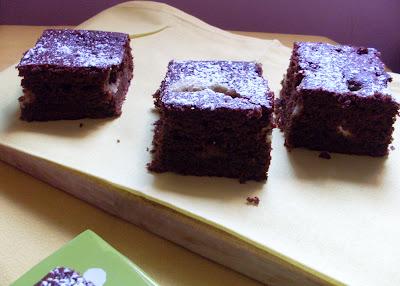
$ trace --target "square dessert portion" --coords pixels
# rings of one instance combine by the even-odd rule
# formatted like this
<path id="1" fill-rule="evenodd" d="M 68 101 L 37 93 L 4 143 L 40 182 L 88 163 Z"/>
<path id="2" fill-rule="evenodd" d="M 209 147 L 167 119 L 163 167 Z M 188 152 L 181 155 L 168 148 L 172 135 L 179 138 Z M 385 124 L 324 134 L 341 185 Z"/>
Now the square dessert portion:
<path id="1" fill-rule="evenodd" d="M 129 35 L 122 33 L 79 30 L 45 30 L 35 46 L 26 52 L 18 65 L 19 75 L 23 78 L 21 82 L 24 94 L 19 100 L 21 109 L 21 119 L 29 121 L 40 121 L 66 119 L 93 118 L 100 118 L 120 115 L 123 102 L 132 78 L 133 66 Z"/>
<path id="2" fill-rule="evenodd" d="M 273 94 L 270 90 L 266 81 L 262 76 L 262 69 L 260 64 L 252 62 L 232 61 L 171 61 L 165 78 L 155 96 L 155 105 L 160 114 L 160 119 L 156 124 L 154 139 L 153 160 L 149 165 L 150 170 L 156 172 L 163 172 L 170 171 L 186 175 L 207 176 L 217 176 L 237 178 L 241 181 L 252 180 L 260 181 L 266 179 L 270 160 L 273 105 Z"/>
<path id="3" fill-rule="evenodd" d="M 77 272 L 72 269 L 64 267 L 57 267 L 52 270 L 44 277 L 38 282 L 33 286 L 96 286 L 92 282 L 88 281 Z"/>
<path id="4" fill-rule="evenodd" d="M 392 96 L 386 84 L 391 80 L 390 74 L 386 73 L 378 51 L 372 48 L 360 48 L 342 45 L 334 45 L 322 43 L 309 43 L 299 42 L 295 43 L 288 70 L 283 82 L 280 98 L 276 100 L 276 111 L 278 125 L 285 135 L 285 144 L 288 148 L 301 147 L 317 150 L 353 154 L 376 156 L 382 156 L 388 154 L 388 146 L 392 140 L 393 125 L 399 110 L 399 104 Z"/>

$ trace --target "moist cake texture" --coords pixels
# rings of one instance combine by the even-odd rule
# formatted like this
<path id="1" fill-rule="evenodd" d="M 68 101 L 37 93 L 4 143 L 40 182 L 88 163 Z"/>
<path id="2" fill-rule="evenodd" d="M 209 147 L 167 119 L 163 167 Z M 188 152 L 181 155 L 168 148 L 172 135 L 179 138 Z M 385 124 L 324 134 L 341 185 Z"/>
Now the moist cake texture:
<path id="1" fill-rule="evenodd" d="M 217 176 L 237 178 L 241 181 L 252 180 L 266 180 L 270 159 L 273 104 L 273 95 L 268 86 L 267 81 L 263 78 L 261 65 L 253 62 L 233 61 L 171 61 L 168 66 L 168 71 L 159 89 L 155 94 L 155 105 L 161 117 L 156 124 L 153 142 L 153 160 L 149 165 L 150 170 L 156 172 L 165 172 L 170 171 L 185 175 L 208 176 Z"/>
<path id="2" fill-rule="evenodd" d="M 391 77 L 385 70 L 378 51 L 372 48 L 357 47 L 316 43 L 296 42 L 294 46 L 288 70 L 282 83 L 283 87 L 279 97 L 276 101 L 276 113 L 278 126 L 284 132 L 285 144 L 288 148 L 303 147 L 315 150 L 353 154 L 376 156 L 382 156 L 388 154 L 388 146 L 392 140 L 393 125 L 398 114 L 399 104 L 392 96 L 388 87 Z"/>
<path id="3" fill-rule="evenodd" d="M 19 75 L 23 78 L 21 82 L 24 94 L 19 100 L 21 109 L 21 118 L 28 121 L 36 120 L 40 121 L 64 119 L 95 118 L 100 118 L 120 115 L 122 105 L 132 77 L 133 67 L 129 35 L 122 33 L 80 30 L 52 30 L 45 30 L 34 47 L 26 52 L 18 65 Z"/>
<path id="4" fill-rule="evenodd" d="M 52 270 L 44 277 L 37 283 L 33 286 L 96 286 L 92 282 L 88 281 L 77 272 L 69 268 L 63 267 L 57 267 Z"/>

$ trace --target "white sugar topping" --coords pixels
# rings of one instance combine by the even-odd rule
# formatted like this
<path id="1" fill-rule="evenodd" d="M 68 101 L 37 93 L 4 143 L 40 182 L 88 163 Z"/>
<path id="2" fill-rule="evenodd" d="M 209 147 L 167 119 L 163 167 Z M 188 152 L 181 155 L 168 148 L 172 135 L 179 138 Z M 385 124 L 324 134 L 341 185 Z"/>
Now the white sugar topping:
<path id="1" fill-rule="evenodd" d="M 75 67 L 108 67 L 120 64 L 125 50 L 124 47 L 129 39 L 127 34 L 97 31 L 73 30 L 46 30 L 33 48 L 27 51 L 20 62 L 19 66 L 30 65 L 49 65 Z"/>
<path id="2" fill-rule="evenodd" d="M 165 88 L 162 95 L 164 104 L 170 105 L 191 106 L 197 108 L 215 109 L 221 107 L 228 108 L 257 109 L 263 107 L 272 107 L 271 98 L 268 97 L 269 89 L 266 81 L 261 74 L 261 69 L 259 65 L 253 62 L 217 61 L 174 61 L 170 63 L 169 68 L 164 84 Z"/>

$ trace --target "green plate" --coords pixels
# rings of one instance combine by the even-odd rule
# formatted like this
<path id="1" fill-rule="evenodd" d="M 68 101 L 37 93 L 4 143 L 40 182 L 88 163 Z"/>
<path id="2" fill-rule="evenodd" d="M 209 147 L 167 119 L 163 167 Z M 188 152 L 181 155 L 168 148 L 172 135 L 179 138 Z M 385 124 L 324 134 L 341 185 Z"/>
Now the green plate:
<path id="1" fill-rule="evenodd" d="M 74 269 L 83 275 L 97 286 L 119 286 L 124 285 L 147 286 L 154 286 L 158 285 L 149 278 L 143 271 L 92 231 L 87 230 L 75 238 L 53 254 L 45 259 L 12 284 L 10 286 L 31 286 L 39 281 L 54 268 L 62 266 Z"/>

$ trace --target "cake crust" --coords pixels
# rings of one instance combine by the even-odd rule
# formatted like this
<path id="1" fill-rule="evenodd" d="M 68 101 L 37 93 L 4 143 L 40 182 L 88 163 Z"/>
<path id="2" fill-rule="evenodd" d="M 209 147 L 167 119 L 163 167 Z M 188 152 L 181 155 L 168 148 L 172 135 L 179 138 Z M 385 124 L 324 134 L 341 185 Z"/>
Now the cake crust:
<path id="1" fill-rule="evenodd" d="M 304 43 L 298 42 L 294 47 L 297 58 L 298 66 L 298 71 L 301 75 L 302 79 L 296 89 L 322 91 L 340 94 L 351 94 L 362 97 L 366 97 L 378 93 L 384 95 L 391 95 L 386 85 L 391 79 L 390 75 L 385 71 L 384 65 L 380 58 L 380 54 L 376 49 L 372 48 L 357 47 L 342 45 L 335 45 L 319 43 Z"/>
<path id="2" fill-rule="evenodd" d="M 49 29 L 44 31 L 34 47 L 30 49 L 25 53 L 18 66 L 19 70 L 29 66 L 45 66 L 78 68 L 87 67 L 102 69 L 112 68 L 113 66 L 122 64 L 125 49 L 124 47 L 127 40 L 127 34 L 114 32 L 95 31 L 85 30 L 69 30 Z"/>
<path id="3" fill-rule="evenodd" d="M 261 77 L 262 71 L 261 65 L 251 62 L 219 61 L 173 61 L 169 65 L 167 74 L 162 86 L 162 104 L 167 107 L 172 108 L 179 107 L 183 109 L 188 108 L 193 108 L 201 110 L 228 109 L 253 111 L 262 108 L 271 108 L 272 104 L 270 99 L 267 95 L 269 90 L 266 80 Z"/>

